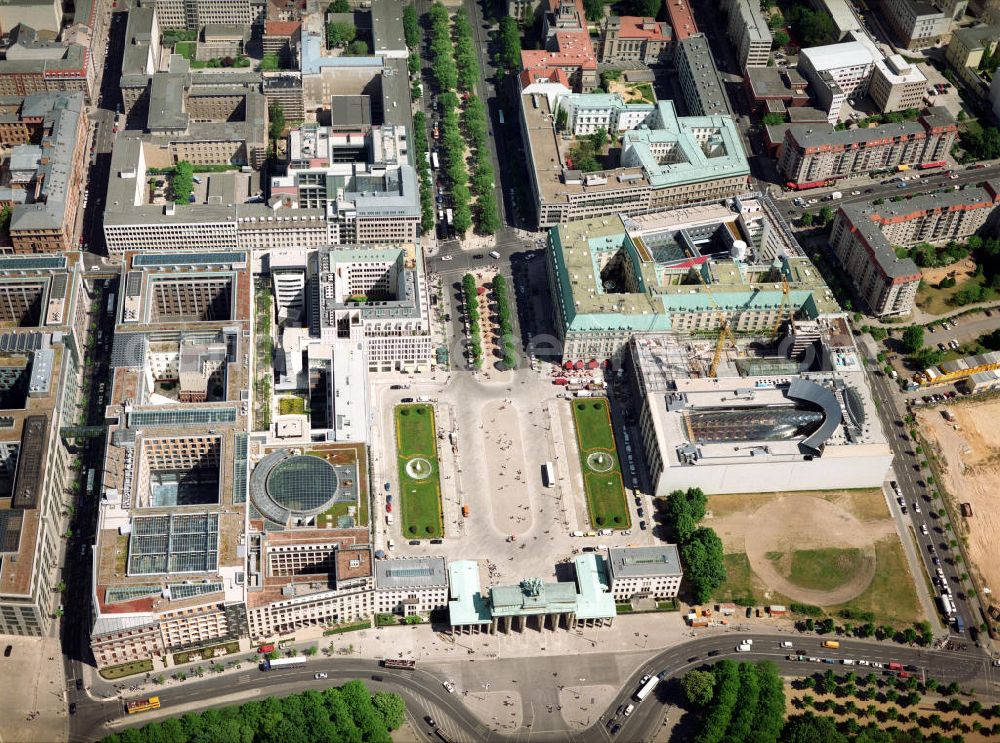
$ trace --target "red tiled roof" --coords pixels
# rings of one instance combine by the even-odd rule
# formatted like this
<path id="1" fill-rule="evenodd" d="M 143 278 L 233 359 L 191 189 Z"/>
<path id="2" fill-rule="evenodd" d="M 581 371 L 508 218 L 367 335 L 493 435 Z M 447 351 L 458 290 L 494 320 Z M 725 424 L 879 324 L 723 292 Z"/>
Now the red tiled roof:
<path id="1" fill-rule="evenodd" d="M 680 41 L 698 33 L 699 31 L 693 17 L 688 0 L 666 0 L 666 4 L 670 22 L 673 29 L 673 36 L 675 41 Z"/>
<path id="2" fill-rule="evenodd" d="M 264 35 L 269 36 L 286 36 L 290 37 L 300 30 L 301 23 L 297 21 L 266 21 L 264 28 Z"/>
<path id="3" fill-rule="evenodd" d="M 563 68 L 574 67 L 597 70 L 597 62 L 589 34 L 578 32 L 556 32 L 555 37 L 557 51 L 545 50 L 522 50 L 522 68 L 559 67 Z"/>
<path id="4" fill-rule="evenodd" d="M 662 24 L 655 21 L 655 18 L 630 16 L 624 16 L 620 18 L 620 25 L 619 38 L 624 39 L 644 39 L 651 40 L 668 41 L 669 37 L 663 32 Z M 652 23 L 655 27 L 647 29 L 642 27 L 648 23 Z"/>

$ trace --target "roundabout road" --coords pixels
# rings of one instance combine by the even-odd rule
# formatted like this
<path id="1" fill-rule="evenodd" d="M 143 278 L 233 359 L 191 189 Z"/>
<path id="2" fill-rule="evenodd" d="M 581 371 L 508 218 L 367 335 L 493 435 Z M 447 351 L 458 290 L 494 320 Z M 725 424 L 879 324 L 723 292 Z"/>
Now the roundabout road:
<path id="1" fill-rule="evenodd" d="M 422 718 L 431 713 L 449 740 L 487 741 L 491 743 L 514 743 L 570 741 L 581 743 L 613 740 L 607 726 L 619 706 L 630 702 L 642 675 L 662 673 L 667 677 L 679 676 L 693 668 L 728 657 L 748 661 L 771 660 L 785 676 L 802 676 L 843 666 L 785 660 L 790 652 L 836 660 L 850 658 L 888 663 L 893 660 L 920 669 L 914 673 L 924 673 L 946 683 L 954 681 L 988 695 L 997 690 L 990 658 L 981 653 L 928 650 L 868 641 L 841 640 L 839 650 L 821 649 L 822 638 L 815 635 L 742 633 L 731 631 L 690 640 L 661 652 L 634 671 L 596 723 L 587 729 L 535 732 L 525 727 L 512 734 L 502 734 L 487 727 L 462 702 L 460 696 L 448 693 L 441 684 L 442 678 L 423 670 L 406 671 L 382 669 L 376 660 L 312 658 L 306 667 L 281 671 L 261 672 L 251 666 L 249 670 L 201 679 L 156 691 L 165 710 L 182 705 L 200 709 L 230 705 L 269 695 L 284 695 L 360 679 L 373 689 L 400 692 L 407 704 L 407 714 L 419 737 L 439 740 Z M 70 741 L 91 741 L 129 725 L 140 725 L 162 717 L 147 716 L 125 721 L 121 700 L 80 697 L 77 714 L 71 718 Z M 649 697 L 627 718 L 617 718 L 622 727 L 614 739 L 625 741 L 650 740 L 662 724 L 666 706 Z M 534 658 L 540 672 L 522 680 L 526 691 L 550 674 L 545 673 L 553 663 L 572 663 L 572 658 Z M 755 640 L 753 653 L 735 653 L 735 644 L 743 637 Z M 213 704 L 211 700 L 226 697 L 246 691 L 246 700 L 227 699 Z M 313 676 L 319 670 L 330 674 L 326 681 L 316 681 Z M 792 651 L 780 648 L 780 641 L 790 641 L 795 645 Z M 855 673 L 866 668 L 853 666 Z"/>

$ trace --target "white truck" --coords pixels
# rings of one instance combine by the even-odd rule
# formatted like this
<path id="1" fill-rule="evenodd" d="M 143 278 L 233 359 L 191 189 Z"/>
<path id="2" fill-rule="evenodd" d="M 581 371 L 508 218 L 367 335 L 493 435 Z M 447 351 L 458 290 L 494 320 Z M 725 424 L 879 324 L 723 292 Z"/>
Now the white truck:
<path id="1" fill-rule="evenodd" d="M 835 191 L 828 195 L 827 200 L 832 201 L 840 200 L 843 195 L 841 191 Z"/>
<path id="2" fill-rule="evenodd" d="M 747 642 L 743 642 L 736 646 L 735 647 L 735 652 L 750 652 L 752 649 L 752 645 Z"/>

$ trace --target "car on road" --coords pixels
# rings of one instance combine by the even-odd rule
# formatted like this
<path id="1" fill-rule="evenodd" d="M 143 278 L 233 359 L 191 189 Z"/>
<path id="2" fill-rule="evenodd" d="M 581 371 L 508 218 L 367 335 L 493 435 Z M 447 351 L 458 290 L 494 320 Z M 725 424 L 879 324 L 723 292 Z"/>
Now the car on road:
<path id="1" fill-rule="evenodd" d="M 635 707 L 635 705 L 630 703 L 626 707 L 623 712 L 623 716 L 627 717 L 634 711 Z"/>
<path id="2" fill-rule="evenodd" d="M 473 259 L 480 260 L 484 258 L 483 254 L 479 253 L 481 254 L 475 254 L 473 255 Z"/>
<path id="3" fill-rule="evenodd" d="M 314 675 L 314 679 L 327 679 L 329 675 L 325 672 L 319 672 L 315 674 Z"/>
<path id="4" fill-rule="evenodd" d="M 639 684 L 640 687 L 646 683 L 651 677 L 648 673 L 640 679 Z"/>
<path id="5" fill-rule="evenodd" d="M 621 730 L 621 726 L 618 722 L 613 722 L 611 726 L 609 732 L 610 730 L 611 735 L 615 735 Z"/>
<path id="6" fill-rule="evenodd" d="M 414 402 L 414 398 L 410 397 L 405 397 L 400 400 L 401 403 L 412 403 Z"/>
<path id="7" fill-rule="evenodd" d="M 431 715 L 426 715 L 424 718 L 425 721 L 429 726 L 434 727 L 436 726 L 436 723 L 434 719 Z"/>
<path id="8" fill-rule="evenodd" d="M 73 702 L 69 704 L 69 714 L 71 715 L 75 715 L 77 710 L 77 703 Z"/>
<path id="9" fill-rule="evenodd" d="M 921 534 L 926 535 L 930 534 L 929 533 L 926 523 L 921 523 L 920 528 Z"/>
<path id="10" fill-rule="evenodd" d="M 913 501 L 912 505 L 915 512 L 917 513 L 921 513 L 921 509 L 918 501 Z"/>
<path id="11" fill-rule="evenodd" d="M 861 195 L 862 192 L 859 190 L 855 190 L 850 193 L 854 196 Z"/>
<path id="12" fill-rule="evenodd" d="M 454 683 L 450 681 L 444 681 L 443 684 L 444 688 L 450 693 L 454 693 L 455 687 Z"/>
<path id="13" fill-rule="evenodd" d="M 717 650 L 712 650 L 707 653 L 708 657 L 715 657 L 719 655 L 721 651 Z"/>
<path id="14" fill-rule="evenodd" d="M 421 540 L 409 540 L 408 544 L 412 546 L 419 546 L 421 542 L 419 541 Z"/>
<path id="15" fill-rule="evenodd" d="M 429 543 L 437 545 L 443 544 L 443 540 L 441 539 L 431 539 Z"/>
<path id="16" fill-rule="evenodd" d="M 446 255 L 441 257 L 442 262 L 443 261 L 452 261 L 454 257 L 450 255 Z"/>
<path id="17" fill-rule="evenodd" d="M 647 524 L 645 520 L 640 520 L 639 525 L 641 530 L 646 530 L 647 528 Z"/>
<path id="18" fill-rule="evenodd" d="M 388 513 L 392 513 L 392 506 L 391 502 L 387 502 L 386 505 L 386 512 Z"/>

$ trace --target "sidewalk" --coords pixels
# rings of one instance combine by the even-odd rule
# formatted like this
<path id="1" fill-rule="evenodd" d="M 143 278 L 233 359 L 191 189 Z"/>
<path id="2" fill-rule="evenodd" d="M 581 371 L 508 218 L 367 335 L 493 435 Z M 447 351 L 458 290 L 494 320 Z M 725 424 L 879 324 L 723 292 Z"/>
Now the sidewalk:
<path id="1" fill-rule="evenodd" d="M 68 704 L 61 646 L 58 637 L 7 636 L 0 637 L 0 644 L 12 646 L 11 657 L 0 657 L 0 672 L 5 680 L 4 692 L 0 697 L 0 714 L 4 720 L 0 740 L 19 743 L 43 743 L 66 740 L 68 733 Z"/>

